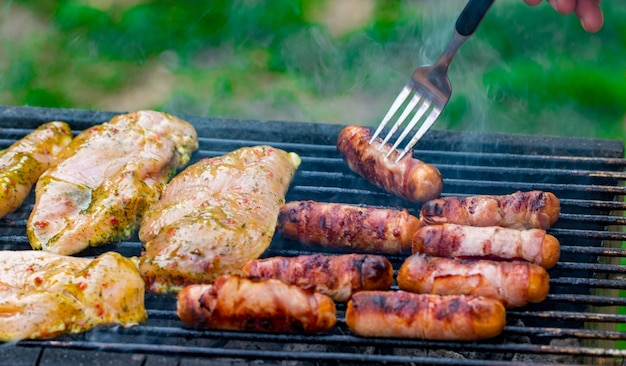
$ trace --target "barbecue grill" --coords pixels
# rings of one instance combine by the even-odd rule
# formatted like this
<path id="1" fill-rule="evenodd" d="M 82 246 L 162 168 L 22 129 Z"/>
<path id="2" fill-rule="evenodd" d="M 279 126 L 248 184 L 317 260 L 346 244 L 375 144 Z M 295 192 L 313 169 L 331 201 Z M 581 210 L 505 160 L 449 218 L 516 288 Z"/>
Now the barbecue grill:
<path id="1" fill-rule="evenodd" d="M 145 298 L 149 316 L 146 323 L 131 328 L 103 327 L 82 334 L 62 336 L 51 340 L 27 340 L 0 346 L 0 363 L 14 365 L 90 364 L 169 365 L 240 364 L 244 363 L 301 365 L 382 363 L 395 364 L 484 365 L 559 363 L 623 364 L 626 354 L 625 311 L 626 297 L 620 297 L 620 290 L 626 290 L 626 249 L 622 247 L 626 238 L 625 196 L 626 164 L 623 141 L 501 134 L 489 134 L 436 130 L 428 133 L 415 148 L 414 156 L 438 167 L 444 178 L 443 195 L 508 194 L 518 190 L 542 190 L 554 192 L 561 201 L 562 212 L 558 223 L 548 231 L 561 241 L 561 260 L 549 271 L 551 290 L 545 302 L 507 311 L 507 327 L 499 337 L 479 342 L 451 342 L 357 337 L 351 333 L 344 321 L 345 306 L 338 305 L 338 324 L 329 332 L 312 335 L 300 335 L 196 330 L 184 326 L 176 315 L 174 297 L 148 293 Z M 243 146 L 267 144 L 300 154 L 302 162 L 287 196 L 287 201 L 311 199 L 319 201 L 407 208 L 413 215 L 419 215 L 419 206 L 384 193 L 349 170 L 336 150 L 336 137 L 343 126 L 289 122 L 237 120 L 179 116 L 194 124 L 198 132 L 200 148 L 192 157 L 192 163 L 201 158 L 221 155 Z M 2 149 L 43 123 L 56 120 L 68 122 L 76 132 L 109 120 L 116 114 L 111 112 L 0 106 L 0 145 Z M 0 250 L 31 250 L 25 235 L 25 224 L 34 201 L 32 192 L 28 201 L 16 212 L 0 220 Z M 264 256 L 309 254 L 319 250 L 276 236 Z M 88 250 L 80 255 L 92 256 L 111 250 L 130 256 L 140 255 L 141 245 L 136 236 L 130 240 Z M 400 256 L 388 257 L 397 269 L 404 259 Z"/>

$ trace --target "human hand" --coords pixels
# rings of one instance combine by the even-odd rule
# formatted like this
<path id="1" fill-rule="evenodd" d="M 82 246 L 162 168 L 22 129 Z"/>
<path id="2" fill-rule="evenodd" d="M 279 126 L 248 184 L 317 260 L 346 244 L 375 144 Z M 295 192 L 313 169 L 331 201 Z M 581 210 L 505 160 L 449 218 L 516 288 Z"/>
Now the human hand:
<path id="1" fill-rule="evenodd" d="M 602 28 L 604 19 L 602 11 L 600 7 L 600 0 L 547 0 L 556 11 L 562 14 L 566 15 L 574 12 L 579 19 L 583 28 L 588 32 L 594 33 L 598 31 Z M 529 5 L 534 6 L 539 4 L 544 0 L 525 0 L 523 1 Z"/>

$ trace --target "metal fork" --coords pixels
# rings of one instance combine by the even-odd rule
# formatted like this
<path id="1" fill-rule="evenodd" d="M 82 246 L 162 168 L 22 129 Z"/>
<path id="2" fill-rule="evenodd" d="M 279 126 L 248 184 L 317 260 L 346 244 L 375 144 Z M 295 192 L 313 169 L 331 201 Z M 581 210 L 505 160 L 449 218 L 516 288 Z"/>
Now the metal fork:
<path id="1" fill-rule="evenodd" d="M 378 148 L 379 152 L 391 138 L 415 108 L 419 105 L 419 107 L 400 136 L 384 157 L 388 158 L 423 117 L 424 121 L 413 137 L 406 145 L 395 161 L 396 163 L 402 159 L 430 128 L 438 118 L 450 98 L 451 92 L 451 85 L 447 73 L 449 64 L 459 48 L 475 31 L 492 4 L 495 0 L 470 0 L 457 19 L 452 37 L 439 59 L 432 65 L 418 68 L 401 91 L 369 141 L 370 145 L 379 135 L 383 129 L 409 97 L 414 94 L 403 111 Z"/>

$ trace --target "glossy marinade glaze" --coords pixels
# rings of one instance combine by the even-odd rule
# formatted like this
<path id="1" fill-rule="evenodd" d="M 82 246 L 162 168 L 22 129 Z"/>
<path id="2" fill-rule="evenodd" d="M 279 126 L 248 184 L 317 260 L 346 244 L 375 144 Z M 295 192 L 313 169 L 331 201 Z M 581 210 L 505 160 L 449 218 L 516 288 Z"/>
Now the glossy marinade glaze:
<path id="1" fill-rule="evenodd" d="M 144 304 L 144 283 L 136 267 L 132 261 L 115 252 L 105 253 L 95 258 L 83 258 L 60 255 L 41 251 L 26 250 L 24 251 L 0 251 L 0 270 L 2 274 L 2 282 L 0 286 L 0 341 L 6 342 L 29 338 L 34 339 L 46 339 L 69 333 L 81 333 L 98 326 L 109 326 L 120 325 L 127 327 L 139 324 L 148 317 Z"/>
<path id="2" fill-rule="evenodd" d="M 54 121 L 42 125 L 4 150 L 0 152 L 0 218 L 20 207 L 43 172 L 49 168 L 57 154 L 72 140 L 73 135 L 70 127 L 66 122 Z"/>
<path id="3" fill-rule="evenodd" d="M 278 212 L 285 201 L 285 196 L 300 163 L 299 155 L 268 146 L 252 146 L 238 149 L 222 156 L 203 159 L 185 169 L 170 182 L 160 199 L 145 216 L 138 234 L 146 249 L 138 260 L 140 271 L 153 292 L 177 292 L 183 286 L 195 283 L 207 283 L 224 274 L 240 273 L 241 269 L 249 260 L 257 258 L 268 248 L 275 232 Z"/>
<path id="4" fill-rule="evenodd" d="M 73 254 L 78 253 L 90 246 L 97 246 L 128 238 L 135 231 L 146 209 L 156 202 L 169 179 L 188 162 L 192 153 L 198 146 L 196 131 L 191 124 L 168 114 L 150 111 L 141 111 L 117 116 L 110 121 L 85 130 L 75 137 L 70 144 L 60 151 L 51 167 L 42 174 L 37 184 L 35 205 L 27 223 L 27 235 L 32 247 L 60 254 Z"/>

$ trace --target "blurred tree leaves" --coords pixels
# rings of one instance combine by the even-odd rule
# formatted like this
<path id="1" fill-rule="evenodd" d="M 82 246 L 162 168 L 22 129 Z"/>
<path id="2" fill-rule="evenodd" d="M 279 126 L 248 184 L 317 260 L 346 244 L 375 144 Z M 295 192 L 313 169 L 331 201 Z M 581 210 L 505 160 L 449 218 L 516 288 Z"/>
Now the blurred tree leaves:
<path id="1" fill-rule="evenodd" d="M 163 103 L 147 107 L 175 112 L 242 118 L 264 118 L 265 114 L 297 120 L 375 125 L 414 68 L 432 59 L 442 50 L 463 3 L 455 0 L 429 1 L 374 0 L 373 11 L 366 25 L 335 38 L 325 24 L 310 16 L 334 0 L 218 0 L 214 1 L 186 0 L 103 1 L 99 0 L 40 1 L 12 0 L 3 7 L 24 7 L 48 27 L 47 32 L 37 33 L 20 43 L 3 38 L 3 47 L 13 51 L 0 56 L 0 84 L 4 90 L 0 103 L 83 108 L 102 108 L 98 100 L 141 82 L 148 64 L 166 67 L 176 80 Z M 497 1 L 474 37 L 463 46 L 449 69 L 454 95 L 436 128 L 483 130 L 503 132 L 548 133 L 623 138 L 626 108 L 626 68 L 621 51 L 626 48 L 626 3 L 604 1 L 605 27 L 599 34 L 585 34 L 574 16 L 559 16 L 546 4 L 532 9 L 519 0 Z M 575 129 L 568 125 L 572 120 L 588 127 Z"/>
<path id="2" fill-rule="evenodd" d="M 277 48 L 291 34 L 306 26 L 303 16 L 303 1 L 282 0 L 266 1 L 247 0 L 231 1 L 209 1 L 145 1 L 122 10 L 118 14 L 103 11 L 80 2 L 73 1 L 59 2 L 55 14 L 54 21 L 60 30 L 82 36 L 88 40 L 96 43 L 102 56 L 113 59 L 130 60 L 142 59 L 169 50 L 176 51 L 184 60 L 208 46 L 217 47 L 226 42 L 237 45 L 238 48 L 259 47 Z"/>

